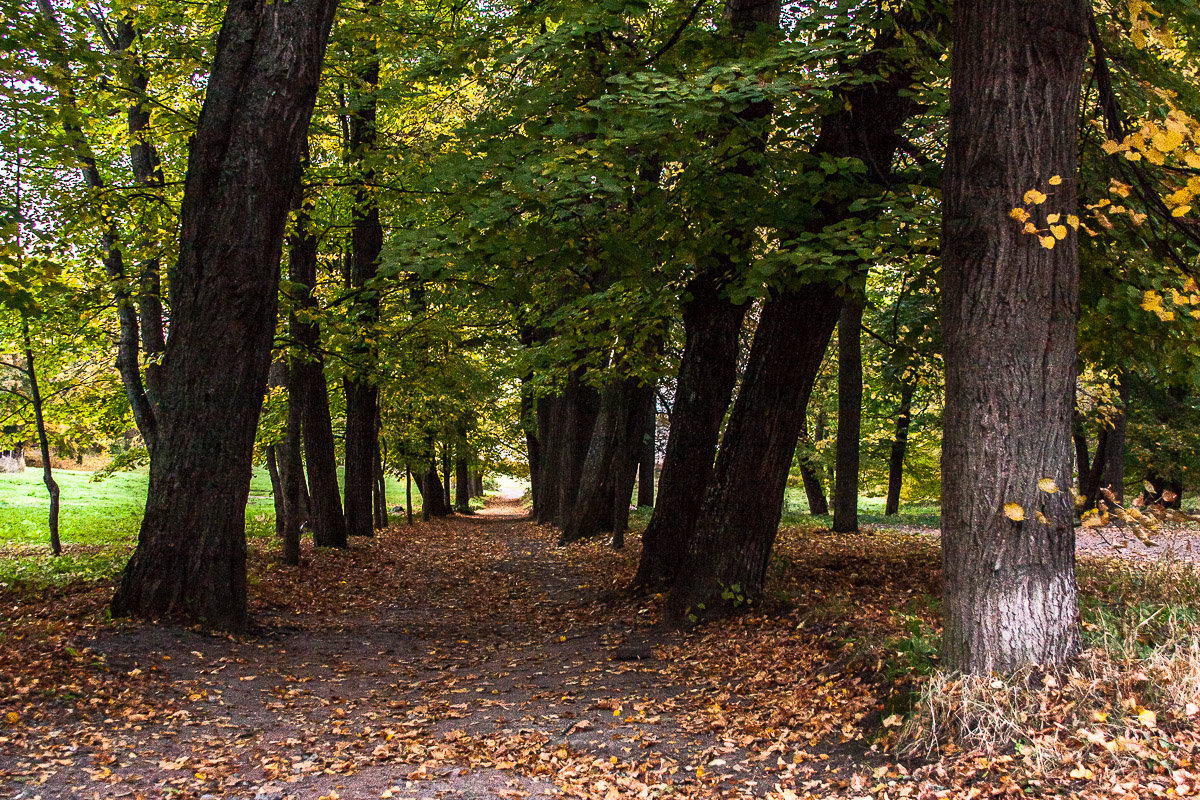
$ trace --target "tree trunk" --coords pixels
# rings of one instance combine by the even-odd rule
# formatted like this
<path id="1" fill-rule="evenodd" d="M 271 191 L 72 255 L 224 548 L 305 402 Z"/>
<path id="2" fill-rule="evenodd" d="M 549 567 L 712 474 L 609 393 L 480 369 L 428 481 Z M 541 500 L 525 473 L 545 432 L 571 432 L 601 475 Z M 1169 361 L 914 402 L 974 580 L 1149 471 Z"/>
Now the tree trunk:
<path id="1" fill-rule="evenodd" d="M 1072 436 L 1074 448 L 1074 471 L 1078 478 L 1079 488 L 1078 497 L 1085 498 L 1090 495 L 1090 489 L 1088 485 L 1090 474 L 1090 462 L 1087 437 L 1084 425 L 1084 420 L 1077 407 L 1073 406 L 1072 423 Z"/>
<path id="2" fill-rule="evenodd" d="M 379 314 L 379 295 L 370 285 L 377 273 L 383 238 L 374 167 L 371 159 L 377 144 L 377 118 L 379 63 L 375 36 L 364 35 L 354 43 L 364 61 L 357 73 L 357 90 L 351 93 L 347 123 L 348 139 L 348 156 L 354 163 L 354 199 L 349 268 L 346 282 L 354 294 L 350 307 L 357 337 L 351 344 L 357 368 L 345 381 L 346 405 L 345 459 L 344 489 L 345 495 L 345 519 L 348 535 L 369 536 L 374 534 L 373 491 L 376 482 L 378 438 L 378 390 L 374 383 L 376 349 L 371 343 Z M 368 10 L 377 9 L 380 0 L 367 0 Z"/>
<path id="3" fill-rule="evenodd" d="M 304 477 L 301 454 L 302 432 L 302 414 L 300 408 L 289 400 L 289 405 L 285 435 L 278 448 L 280 482 L 284 499 L 284 523 L 282 529 L 282 559 L 285 564 L 296 565 L 300 564 L 300 547 L 301 527 L 304 521 Z M 294 378 L 289 372 L 285 378 L 290 394 Z"/>
<path id="4" fill-rule="evenodd" d="M 840 311 L 841 300 L 834 287 L 815 283 L 800 291 L 786 293 L 764 305 L 740 391 L 727 424 L 725 435 L 699 517 L 694 537 L 668 603 L 673 615 L 696 611 L 698 616 L 713 615 L 759 597 L 779 521 L 787 477 L 803 419 L 794 410 L 804 408 Z"/>
<path id="5" fill-rule="evenodd" d="M 805 490 L 810 515 L 819 516 L 828 514 L 829 510 L 828 505 L 818 470 L 820 466 L 806 453 L 801 453 L 799 460 L 799 466 Z M 810 446 L 807 434 L 807 408 L 803 408 L 800 413 L 802 427 L 799 442 L 806 447 Z"/>
<path id="6" fill-rule="evenodd" d="M 275 527 L 276 537 L 281 540 L 284 538 L 285 522 L 284 491 L 278 465 L 277 446 L 273 444 L 265 446 L 265 459 L 272 490 L 273 505 L 275 513 Z"/>
<path id="7" fill-rule="evenodd" d="M 637 506 L 641 508 L 654 506 L 654 474 L 656 458 L 657 407 L 656 387 L 651 383 L 646 393 L 638 468 Z"/>
<path id="8" fill-rule="evenodd" d="M 895 434 L 890 448 L 888 491 L 885 507 L 885 515 L 889 516 L 898 514 L 903 480 L 903 473 L 910 423 L 914 385 L 905 382 L 901 388 L 900 404 L 896 420 Z"/>
<path id="9" fill-rule="evenodd" d="M 429 516 L 449 516 L 450 511 L 442 479 L 439 474 L 435 457 L 431 457 L 425 479 L 417 485 L 421 491 L 427 520 Z"/>
<path id="10" fill-rule="evenodd" d="M 411 468 L 407 463 L 405 472 L 406 478 L 406 520 L 408 525 L 412 525 L 414 521 L 413 518 L 412 493 L 412 475 Z"/>
<path id="11" fill-rule="evenodd" d="M 25 345 L 26 369 L 30 387 L 30 399 L 34 413 L 43 468 L 43 481 L 49 496 L 49 506 L 48 523 L 51 549 L 54 556 L 61 556 L 61 547 L 59 528 L 60 489 L 53 476 L 51 461 L 51 455 L 43 410 L 43 400 L 38 381 L 28 320 L 22 316 L 22 331 Z"/>
<path id="12" fill-rule="evenodd" d="M 1109 432 L 1105 454 L 1105 464 L 1103 472 L 1103 485 L 1112 492 L 1118 504 L 1124 504 L 1124 470 L 1126 431 L 1130 401 L 1129 379 L 1124 376 L 1118 376 L 1118 390 L 1121 407 L 1112 420 L 1113 425 Z"/>
<path id="13" fill-rule="evenodd" d="M 714 272 L 697 275 L 689 284 L 683 314 L 685 345 L 680 366 L 671 423 L 652 518 L 643 536 L 643 546 L 634 586 L 654 586 L 673 582 L 696 524 L 704 489 L 711 475 L 722 424 L 736 382 L 739 339 L 747 304 L 732 304 L 723 295 L 722 277 Z"/>
<path id="14" fill-rule="evenodd" d="M 320 326 L 313 320 L 320 309 L 314 293 L 318 255 L 318 241 L 311 229 L 308 211 L 310 199 L 305 197 L 296 216 L 294 233 L 290 240 L 289 277 L 294 292 L 293 307 L 304 314 L 293 313 L 289 319 L 289 328 L 296 343 L 303 353 L 292 360 L 289 386 L 292 401 L 299 404 L 302 418 L 304 457 L 307 468 L 310 505 L 310 524 L 314 546 L 346 548 L 348 544 L 337 471 L 336 452 L 321 345 Z"/>
<path id="15" fill-rule="evenodd" d="M 376 439 L 377 446 L 375 462 L 375 479 L 373 495 L 374 525 L 376 529 L 386 529 L 388 525 L 388 515 L 386 491 L 386 475 L 385 471 L 386 451 L 386 444 L 377 434 Z"/>
<path id="16" fill-rule="evenodd" d="M 839 351 L 838 388 L 838 420 L 832 529 L 836 532 L 853 532 L 858 530 L 858 509 L 862 384 L 862 358 L 860 329 L 863 311 L 863 299 L 855 298 L 844 302 L 838 324 Z"/>
<path id="17" fill-rule="evenodd" d="M 471 481 L 469 471 L 469 462 L 463 454 L 459 454 L 455 461 L 455 500 L 456 510 L 460 513 L 470 513 L 470 497 Z"/>
<path id="18" fill-rule="evenodd" d="M 1046 207 L 1029 203 L 1032 221 L 1043 229 L 1047 213 L 1075 213 L 1077 126 L 1082 66 L 1086 45 L 1085 5 L 1079 0 L 963 0 L 955 6 L 949 142 L 943 184 L 944 205 L 942 243 L 946 394 L 942 467 L 942 535 L 944 578 L 944 667 L 979 674 L 1061 663 L 1077 651 L 1080 643 L 1072 504 L 1068 496 L 1078 295 L 1077 242 L 1073 230 L 1048 250 L 1008 214 L 1031 189 L 1048 194 Z M 1047 477 L 1063 490 L 1048 494 L 1038 486 Z"/>
<path id="19" fill-rule="evenodd" d="M 553 522 L 561 528 L 574 509 L 577 500 L 586 458 L 599 409 L 599 396 L 597 392 L 583 383 L 581 371 L 576 371 L 569 377 L 558 404 L 559 412 L 556 423 L 560 428 L 555 437 L 559 443 L 558 451 L 552 456 L 556 461 L 558 493 Z"/>
<path id="20" fill-rule="evenodd" d="M 618 442 L 613 480 L 614 491 L 612 498 L 612 545 L 616 550 L 624 547 L 624 535 L 628 528 L 630 507 L 640 459 L 645 448 L 642 439 L 647 421 L 645 412 L 648 397 L 653 401 L 655 387 L 651 384 L 633 386 L 624 422 L 625 431 Z"/>
<path id="21" fill-rule="evenodd" d="M 795 411 L 804 410 L 843 302 L 835 286 L 815 282 L 784 290 L 764 303 L 746 371 L 705 496 L 695 534 L 669 600 L 669 611 L 678 618 L 686 610 L 703 608 L 704 616 L 714 616 L 759 599 L 777 530 L 788 473 L 804 417 Z M 871 180 L 855 191 L 883 190 L 891 183 L 891 166 L 899 140 L 895 132 L 917 109 L 909 90 L 913 78 L 908 69 L 883 69 L 898 47 L 907 47 L 893 29 L 878 34 L 875 47 L 854 65 L 856 72 L 882 73 L 879 81 L 846 86 L 844 107 L 824 117 L 813 153 L 862 161 Z M 823 208 L 820 218 L 808 224 L 815 233 L 856 213 L 851 197 Z M 922 27 L 936 27 L 941 17 L 931 14 L 921 20 Z"/>
<path id="22" fill-rule="evenodd" d="M 280 254 L 285 224 L 335 8 L 336 0 L 297 0 L 284 4 L 239 0 L 227 5 L 199 123 L 191 146 L 181 214 L 180 254 L 170 277 L 172 303 L 171 328 L 162 364 L 157 444 L 152 455 L 146 509 L 137 545 L 111 605 L 116 616 L 183 617 L 221 629 L 240 630 L 246 627 L 245 519 L 255 431 L 266 385 L 275 326 Z M 230 342 L 238 343 L 237 357 L 231 357 Z"/>
<path id="23" fill-rule="evenodd" d="M 535 406 L 535 414 L 537 423 L 539 491 L 535 496 L 534 517 L 539 524 L 551 523 L 557 517 L 560 492 L 560 475 L 558 467 L 559 451 L 564 442 L 562 419 L 565 402 L 561 396 L 544 396 L 537 399 Z"/>

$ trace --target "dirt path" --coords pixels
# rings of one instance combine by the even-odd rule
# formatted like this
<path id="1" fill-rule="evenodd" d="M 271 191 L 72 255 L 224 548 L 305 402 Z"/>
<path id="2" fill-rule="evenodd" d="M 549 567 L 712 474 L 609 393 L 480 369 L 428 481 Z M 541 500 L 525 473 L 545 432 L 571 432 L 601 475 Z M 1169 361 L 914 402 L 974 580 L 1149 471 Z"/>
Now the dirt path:
<path id="1" fill-rule="evenodd" d="M 678 643 L 658 640 L 649 628 L 653 609 L 615 599 L 633 566 L 631 553 L 618 554 L 597 544 L 564 550 L 554 547 L 553 532 L 530 523 L 513 498 L 504 498 L 474 516 L 393 529 L 370 541 L 355 541 L 349 553 L 305 552 L 305 566 L 287 569 L 262 556 L 252 561 L 252 594 L 257 630 L 250 637 L 222 637 L 177 627 L 122 623 L 81 630 L 70 647 L 120 688 L 116 698 L 46 696 L 16 711 L 23 719 L 0 738 L 0 796 L 13 798 L 156 797 L 310 798 L 600 796 L 676 793 L 762 795 L 779 779 L 768 737 L 727 738 L 718 685 L 688 679 L 689 666 L 667 663 Z"/>

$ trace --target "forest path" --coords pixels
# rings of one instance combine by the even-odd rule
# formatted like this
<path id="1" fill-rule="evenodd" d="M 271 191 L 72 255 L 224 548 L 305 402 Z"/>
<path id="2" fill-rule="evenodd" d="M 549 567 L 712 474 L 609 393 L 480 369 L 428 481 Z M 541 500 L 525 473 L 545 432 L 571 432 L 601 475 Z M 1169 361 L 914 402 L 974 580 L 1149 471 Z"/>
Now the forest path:
<path id="1" fill-rule="evenodd" d="M 782 771 L 783 739 L 773 727 L 727 734 L 731 687 L 726 675 L 698 675 L 719 631 L 662 641 L 651 630 L 654 608 L 631 601 L 619 591 L 632 575 L 636 546 L 618 554 L 599 542 L 557 548 L 555 531 L 531 522 L 513 497 L 495 500 L 477 514 L 388 529 L 341 552 L 305 549 L 301 567 L 285 567 L 270 554 L 251 553 L 251 592 L 255 631 L 233 638 L 185 628 L 126 622 L 80 625 L 71 637 L 71 662 L 59 688 L 18 710 L 22 723 L 0 739 L 0 796 L 19 798 L 123 797 L 306 798 L 601 796 L 663 794 L 764 796 L 781 777 L 788 786 L 817 769 L 835 776 L 850 764 L 842 752 L 822 746 L 817 767 L 801 766 L 809 756 L 794 755 Z M 736 660 L 729 665 L 759 671 L 771 667 Z M 824 713 L 819 728 L 834 731 L 833 714 Z M 754 718 L 787 715 L 766 707 Z M 85 683 L 70 670 L 89 670 Z"/>

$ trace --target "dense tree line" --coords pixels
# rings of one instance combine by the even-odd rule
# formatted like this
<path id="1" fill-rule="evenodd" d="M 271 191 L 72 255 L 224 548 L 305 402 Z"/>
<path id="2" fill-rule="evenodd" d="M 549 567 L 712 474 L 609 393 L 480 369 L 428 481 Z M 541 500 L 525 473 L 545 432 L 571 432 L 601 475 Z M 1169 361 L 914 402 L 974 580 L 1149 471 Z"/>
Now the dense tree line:
<path id="1" fill-rule="evenodd" d="M 933 482 L 940 445 L 947 665 L 977 672 L 1066 659 L 1078 646 L 1074 560 L 1075 512 L 1122 502 L 1130 462 L 1150 500 L 1178 501 L 1190 479 L 1188 424 L 1196 391 L 1197 228 L 1189 204 L 1200 188 L 1200 103 L 1182 64 L 1195 64 L 1195 7 L 1014 0 L 910 1 L 893 8 L 858 2 L 784 6 L 775 0 L 521 5 L 247 0 L 214 12 L 171 2 L 108 10 L 42 1 L 6 4 L 4 175 L 9 207 L 0 298 L 23 326 L 28 394 L 45 439 L 30 323 L 72 311 L 59 274 L 104 310 L 89 342 L 112 358 L 151 471 L 145 522 L 113 603 L 115 613 L 192 619 L 235 631 L 246 626 L 244 511 L 254 459 L 270 464 L 285 558 L 297 562 L 305 524 L 317 546 L 341 547 L 388 524 L 385 474 L 409 476 L 428 516 L 468 511 L 483 470 L 526 472 L 535 519 L 558 527 L 563 542 L 604 535 L 622 547 L 632 501 L 653 506 L 634 589 L 667 591 L 670 616 L 683 624 L 759 602 L 790 479 L 802 482 L 810 511 L 831 510 L 834 531 L 857 530 L 860 488 L 880 487 L 895 514 L 906 487 Z"/>

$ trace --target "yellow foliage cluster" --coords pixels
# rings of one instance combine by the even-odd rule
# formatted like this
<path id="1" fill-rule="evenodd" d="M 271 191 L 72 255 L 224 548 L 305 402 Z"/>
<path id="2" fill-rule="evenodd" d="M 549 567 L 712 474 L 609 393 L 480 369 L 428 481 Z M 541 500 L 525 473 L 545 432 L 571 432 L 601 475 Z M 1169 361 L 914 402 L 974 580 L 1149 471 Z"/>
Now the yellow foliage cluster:
<path id="1" fill-rule="evenodd" d="M 1057 242 L 1066 238 L 1068 234 L 1068 227 L 1077 231 L 1081 226 L 1079 218 L 1073 214 L 1050 213 L 1044 215 L 1044 227 L 1040 227 L 1034 221 L 1038 206 L 1042 206 L 1053 192 L 1046 193 L 1036 189 L 1030 189 L 1024 193 L 1022 200 L 1025 205 L 1012 208 L 1008 216 L 1023 225 L 1022 233 L 1037 236 L 1042 247 L 1052 250 Z M 1048 183 L 1051 187 L 1061 185 L 1063 181 L 1061 176 L 1055 175 L 1049 178 Z"/>
<path id="2" fill-rule="evenodd" d="M 1141 308 L 1154 314 L 1162 321 L 1173 321 L 1176 317 L 1176 311 L 1185 312 L 1194 318 L 1200 319 L 1200 290 L 1193 278 L 1188 278 L 1181 291 L 1174 288 L 1170 288 L 1162 292 L 1150 290 L 1144 292 Z M 1170 307 L 1163 305 L 1169 299 Z"/>
<path id="3" fill-rule="evenodd" d="M 1176 50 L 1176 45 L 1173 35 L 1167 26 L 1161 22 L 1161 13 L 1157 11 L 1145 0 L 1129 0 L 1128 9 L 1130 24 L 1130 38 L 1137 49 L 1144 49 L 1150 44 L 1155 44 L 1167 51 Z"/>

